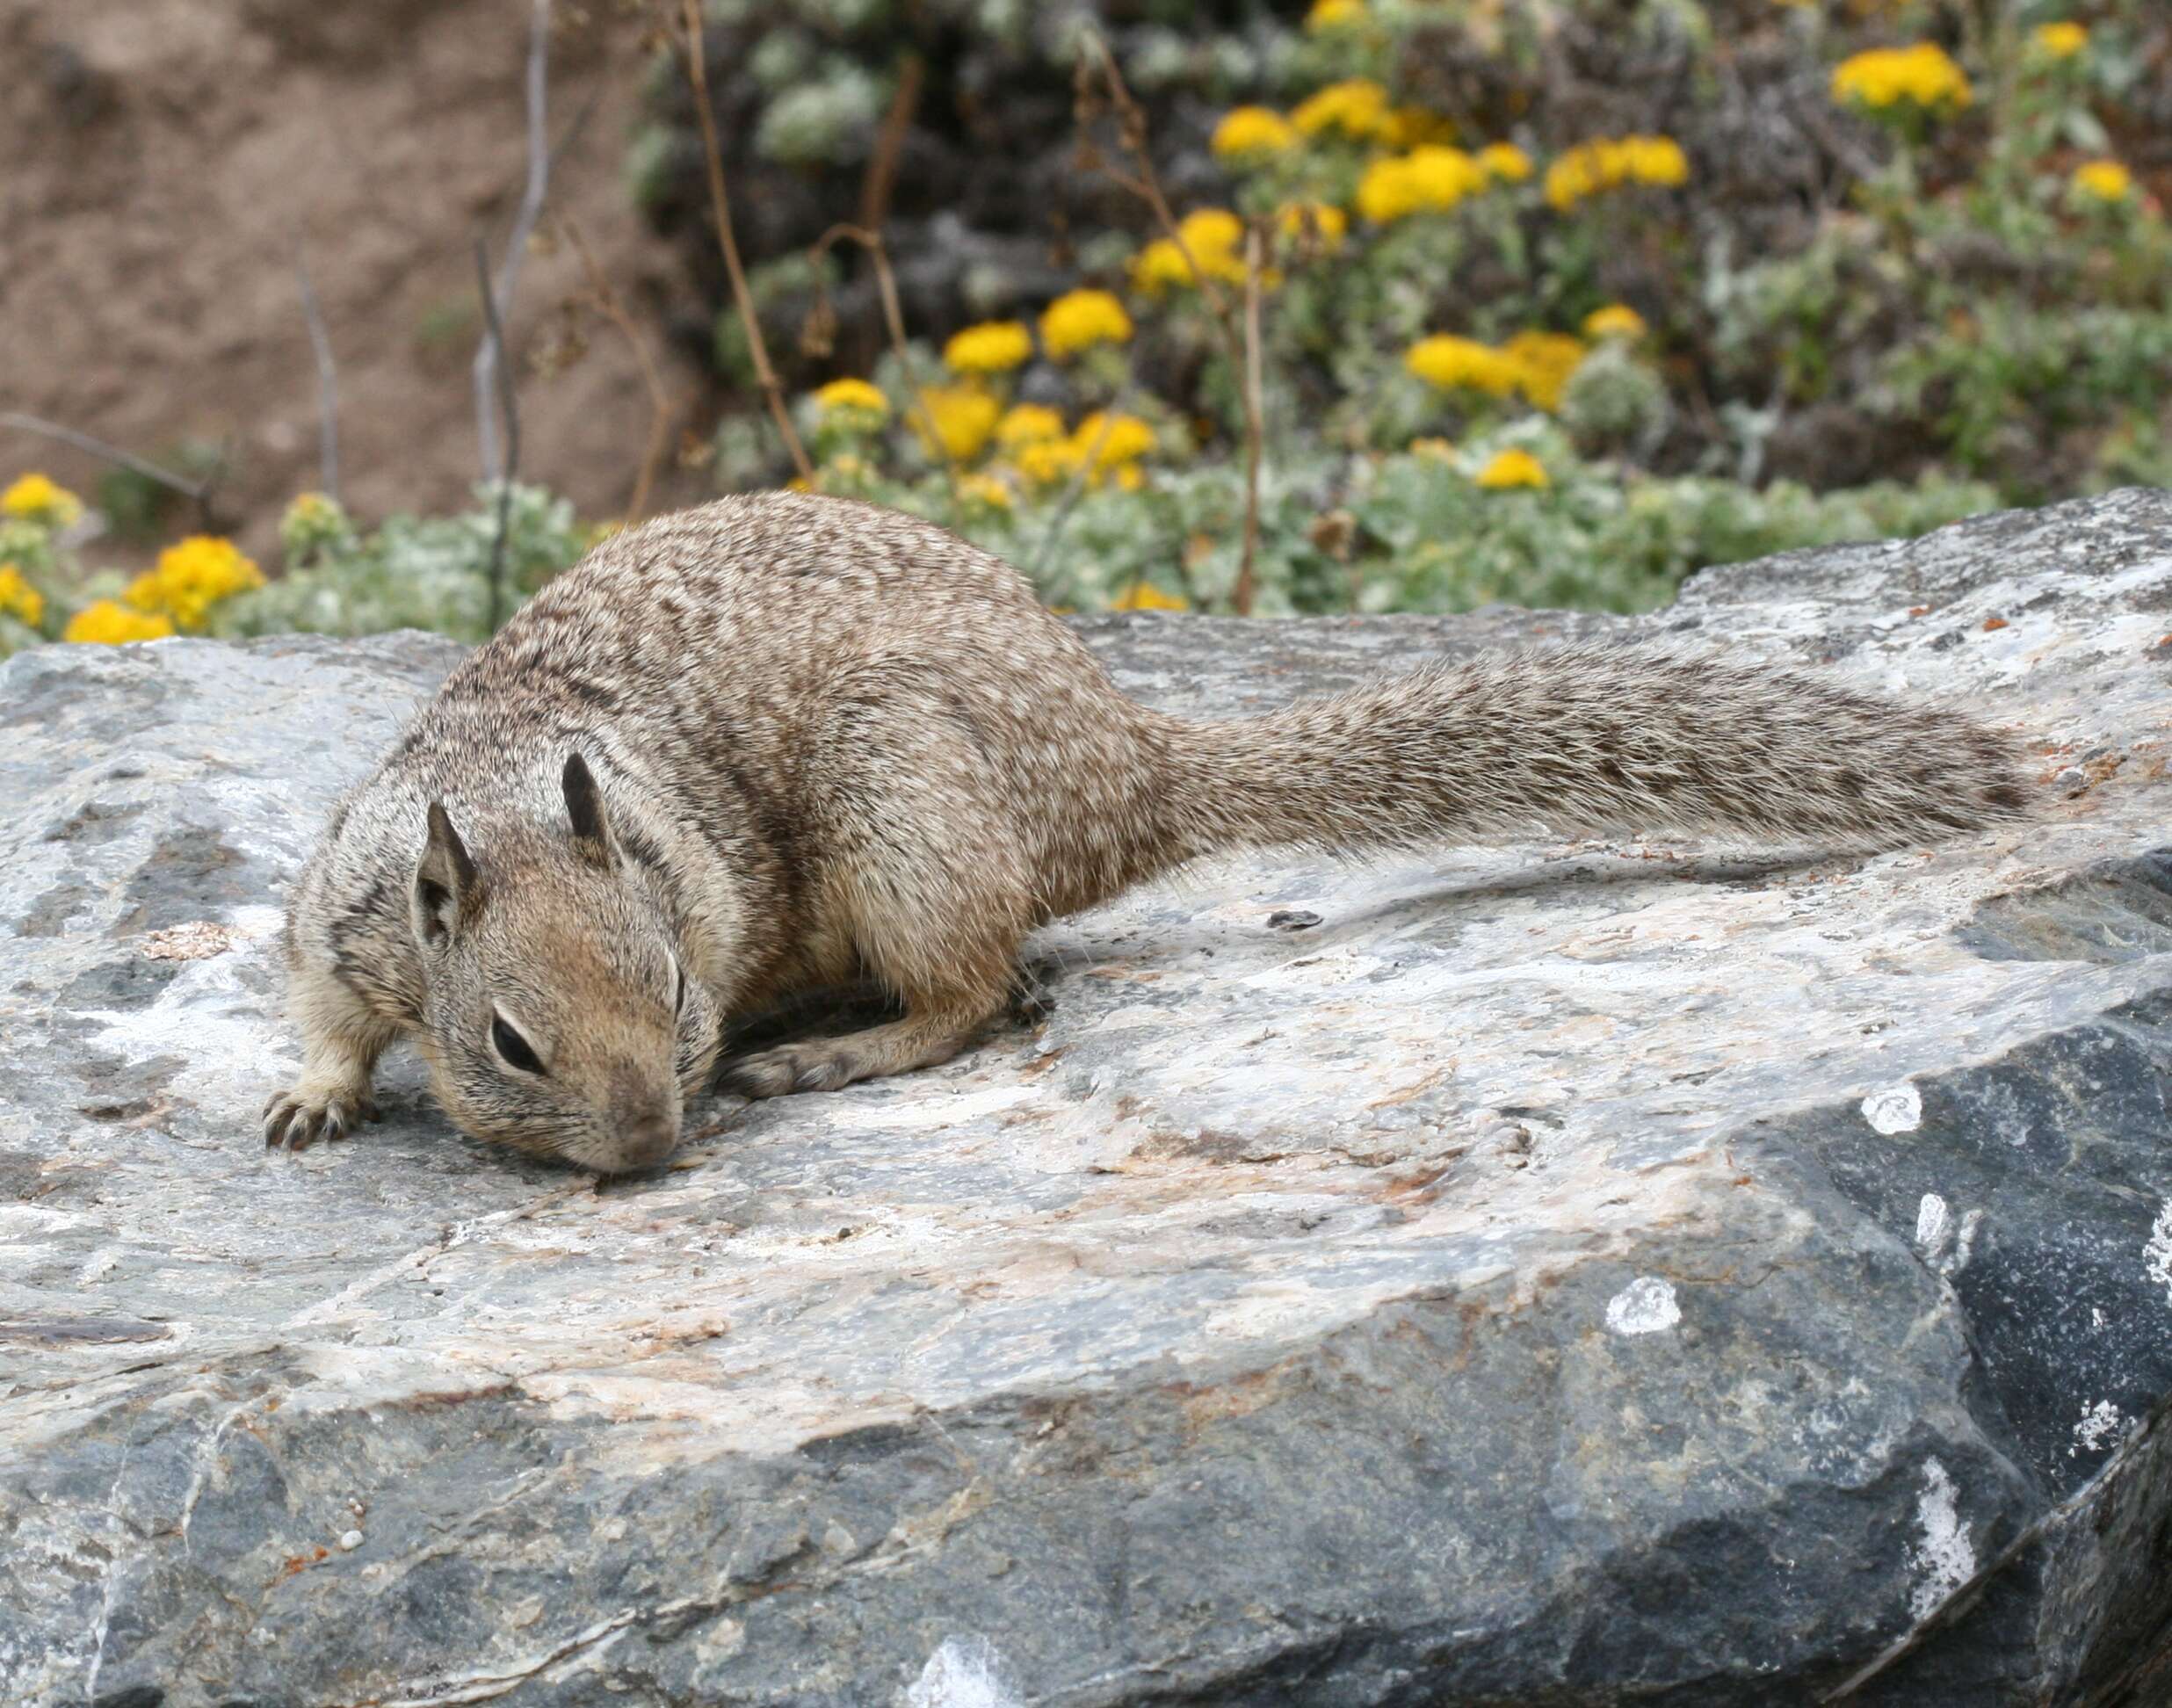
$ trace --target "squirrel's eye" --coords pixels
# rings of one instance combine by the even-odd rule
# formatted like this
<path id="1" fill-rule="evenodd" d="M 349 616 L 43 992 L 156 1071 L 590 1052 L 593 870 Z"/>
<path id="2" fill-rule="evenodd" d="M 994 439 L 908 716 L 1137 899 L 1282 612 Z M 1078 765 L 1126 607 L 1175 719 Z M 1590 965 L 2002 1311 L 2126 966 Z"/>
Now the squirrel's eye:
<path id="1" fill-rule="evenodd" d="M 522 1071 L 539 1075 L 544 1072 L 543 1065 L 525 1039 L 502 1017 L 494 1015 L 490 1035 L 493 1045 L 499 1056 L 509 1065 Z"/>

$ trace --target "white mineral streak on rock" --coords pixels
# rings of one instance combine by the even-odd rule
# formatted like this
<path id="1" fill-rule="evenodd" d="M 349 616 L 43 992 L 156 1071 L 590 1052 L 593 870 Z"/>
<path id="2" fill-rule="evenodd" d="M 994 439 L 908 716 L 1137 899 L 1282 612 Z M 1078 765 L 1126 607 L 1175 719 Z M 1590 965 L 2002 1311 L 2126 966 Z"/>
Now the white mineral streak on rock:
<path id="1" fill-rule="evenodd" d="M 1925 1261 L 1935 1264 L 1944 1256 L 1951 1234 L 1951 1213 L 1946 1200 L 1937 1193 L 1924 1193 L 1920 1200 L 1915 1234 L 1915 1244 Z"/>
<path id="2" fill-rule="evenodd" d="M 1679 1323 L 1681 1316 L 1673 1284 L 1655 1277 L 1640 1277 L 1609 1300 L 1605 1311 L 1606 1326 L 1612 1331 L 1627 1336 L 1669 1330 Z"/>
<path id="3" fill-rule="evenodd" d="M 1921 1125 L 1922 1104 L 1920 1092 L 1913 1083 L 1906 1082 L 1870 1094 L 1860 1104 L 1864 1119 L 1878 1133 L 1888 1135 L 1915 1131 Z"/>
<path id="4" fill-rule="evenodd" d="M 905 1691 L 906 1708 L 1018 1708 L 1018 1699 L 1004 1684 L 1000 1675 L 1000 1657 L 992 1644 L 978 1635 L 946 1638 L 931 1654 L 916 1681 Z"/>
<path id="5" fill-rule="evenodd" d="M 1922 1575 L 1910 1594 L 1911 1613 L 1920 1621 L 1976 1572 L 1975 1552 L 1957 1509 L 1955 1485 L 1940 1460 L 1929 1458 L 1924 1464 L 1924 1487 L 1917 1500 L 1917 1518 L 1922 1531 L 1922 1542 L 1908 1551 L 1911 1563 Z"/>
<path id="6" fill-rule="evenodd" d="M 2143 1253 L 2145 1273 L 2151 1281 L 2164 1288 L 2168 1305 L 2172 1306 L 2172 1198 L 2168 1199 L 2154 1221 Z"/>

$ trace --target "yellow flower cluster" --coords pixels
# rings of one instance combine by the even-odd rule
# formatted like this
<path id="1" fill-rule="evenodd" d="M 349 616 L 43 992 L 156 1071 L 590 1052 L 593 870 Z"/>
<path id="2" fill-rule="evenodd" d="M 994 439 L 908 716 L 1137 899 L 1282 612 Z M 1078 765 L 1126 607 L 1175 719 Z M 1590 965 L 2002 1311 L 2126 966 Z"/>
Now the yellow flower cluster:
<path id="1" fill-rule="evenodd" d="M 1530 157 L 1518 146 L 1507 142 L 1495 142 L 1480 149 L 1476 157 L 1479 165 L 1496 182 L 1519 183 L 1530 179 L 1534 169 Z"/>
<path id="2" fill-rule="evenodd" d="M 995 434 L 998 443 L 1004 450 L 1014 452 L 1024 445 L 1063 438 L 1065 431 L 1061 413 L 1051 406 L 1021 402 L 1011 407 L 999 419 Z"/>
<path id="3" fill-rule="evenodd" d="M 1168 594 L 1143 581 L 1133 583 L 1111 603 L 1110 609 L 1119 612 L 1182 612 L 1190 609 L 1189 602 L 1181 596 Z"/>
<path id="4" fill-rule="evenodd" d="M 0 614 L 12 617 L 33 627 L 42 620 L 45 599 L 39 590 L 28 582 L 16 563 L 0 563 Z"/>
<path id="5" fill-rule="evenodd" d="M 1311 137 L 1335 131 L 1349 140 L 1362 141 L 1384 134 L 1392 123 L 1386 90 L 1378 83 L 1364 78 L 1353 78 L 1323 87 L 1301 103 L 1290 115 L 1291 121 L 1300 134 Z"/>
<path id="6" fill-rule="evenodd" d="M 1068 435 L 1040 439 L 1021 445 L 1017 460 L 1021 473 L 1038 484 L 1049 485 L 1068 480 L 1091 460 L 1090 482 L 1097 487 L 1111 477 L 1125 490 L 1135 490 L 1144 479 L 1138 462 L 1155 447 L 1155 435 L 1150 424 L 1133 416 L 1096 411 L 1084 417 Z"/>
<path id="7" fill-rule="evenodd" d="M 1120 300 L 1106 291 L 1079 288 L 1056 298 L 1043 314 L 1040 324 L 1043 344 L 1051 358 L 1060 362 L 1099 343 L 1123 344 L 1133 337 L 1133 326 Z"/>
<path id="8" fill-rule="evenodd" d="M 873 426 L 887 417 L 890 404 L 884 394 L 872 383 L 858 378 L 844 378 L 829 382 L 818 388 L 813 395 L 826 421 L 836 418 L 844 424 Z"/>
<path id="9" fill-rule="evenodd" d="M 212 604 L 265 584 L 258 567 L 227 539 L 199 535 L 187 538 L 161 553 L 152 569 L 136 577 L 123 592 L 127 604 L 141 612 L 169 619 L 182 631 L 193 632 L 202 629 Z"/>
<path id="10" fill-rule="evenodd" d="M 1634 135 L 1616 139 L 1598 139 L 1574 147 L 1552 163 L 1545 175 L 1544 192 L 1549 205 L 1564 213 L 1593 195 L 1631 183 L 1671 187 L 1685 183 L 1689 175 L 1688 160 L 1678 142 L 1664 135 Z"/>
<path id="11" fill-rule="evenodd" d="M 939 451 L 948 460 L 967 462 L 978 454 L 994 434 L 1002 410 L 996 398 L 974 385 L 924 389 L 918 394 L 922 409 L 912 419 L 924 448 Z M 928 443 L 930 427 L 936 444 Z"/>
<path id="12" fill-rule="evenodd" d="M 1622 303 L 1612 303 L 1594 311 L 1582 322 L 1585 337 L 1594 339 L 1618 337 L 1633 341 L 1641 338 L 1647 330 L 1647 322 L 1633 308 Z"/>
<path id="13" fill-rule="evenodd" d="M 76 643 L 117 644 L 167 638 L 176 632 L 170 619 L 131 609 L 109 599 L 100 599 L 75 613 L 64 628 L 62 640 Z"/>
<path id="14" fill-rule="evenodd" d="M 1216 157 L 1239 160 L 1279 154 L 1296 145 L 1299 133 L 1287 119 L 1271 108 L 1249 105 L 1231 110 L 1218 122 L 1209 144 Z"/>
<path id="15" fill-rule="evenodd" d="M 1006 373 L 1030 359 L 1032 351 L 1031 334 L 1024 325 L 1016 321 L 987 322 L 963 329 L 946 342 L 943 359 L 951 369 L 962 373 Z"/>
<path id="16" fill-rule="evenodd" d="M 1359 214 L 1374 223 L 1388 223 L 1421 212 L 1444 212 L 1488 186 L 1488 173 L 1477 159 L 1459 148 L 1429 144 L 1406 155 L 1379 159 L 1367 167 L 1358 186 L 1356 202 Z"/>
<path id="17" fill-rule="evenodd" d="M 984 473 L 964 475 L 958 483 L 959 496 L 967 502 L 995 510 L 1007 511 L 1014 506 L 1010 490 L 996 476 Z"/>
<path id="18" fill-rule="evenodd" d="M 2084 25 L 2070 21 L 2059 21 L 2039 25 L 2032 33 L 2031 41 L 2035 49 L 2045 58 L 2062 61 L 2073 58 L 2085 50 L 2089 41 L 2089 30 Z"/>
<path id="19" fill-rule="evenodd" d="M 80 518 L 83 509 L 80 499 L 41 473 L 32 472 L 20 476 L 0 495 L 0 514 L 39 521 L 56 529 L 68 527 Z"/>
<path id="20" fill-rule="evenodd" d="M 1341 248 L 1347 231 L 1349 219 L 1343 209 L 1325 202 L 1311 201 L 1285 205 L 1276 211 L 1277 228 L 1285 243 L 1301 247 L 1314 243 L 1330 254 Z"/>
<path id="21" fill-rule="evenodd" d="M 1419 341 L 1405 355 L 1406 368 L 1441 390 L 1468 389 L 1502 399 L 1519 392 L 1532 403 L 1549 411 L 1557 408 L 1565 387 L 1587 352 L 1581 340 L 1563 334 L 1531 330 L 1516 334 L 1500 347 L 1451 335 L 1436 335 Z"/>
<path id="22" fill-rule="evenodd" d="M 1365 22 L 1367 12 L 1365 0 L 1314 0 L 1303 23 L 1306 33 L 1316 34 L 1351 26 Z"/>
<path id="23" fill-rule="evenodd" d="M 1427 144 L 1454 142 L 1458 133 L 1452 119 L 1419 106 L 1404 106 L 1393 109 L 1379 129 L 1379 140 L 1392 148 L 1408 149 Z"/>
<path id="24" fill-rule="evenodd" d="M 1487 489 L 1544 489 L 1551 483 L 1545 467 L 1531 452 L 1519 448 L 1509 448 L 1495 453 L 1474 477 L 1477 485 Z"/>
<path id="25" fill-rule="evenodd" d="M 1162 237 L 1148 243 L 1130 263 L 1133 286 L 1152 296 L 1171 286 L 1189 286 L 1194 284 L 1193 265 L 1206 276 L 1234 283 L 1242 283 L 1246 272 L 1241 249 L 1244 226 L 1237 215 L 1225 209 L 1207 208 L 1194 211 L 1177 223 L 1180 240 Z"/>
<path id="26" fill-rule="evenodd" d="M 1509 397 L 1517 388 L 1521 377 L 1516 363 L 1505 351 L 1478 341 L 1449 335 L 1435 335 L 1421 340 L 1406 353 L 1405 367 L 1440 390 L 1473 389 L 1496 397 Z"/>
<path id="27" fill-rule="evenodd" d="M 1852 55 L 1834 69 L 1830 90 L 1835 100 L 1881 112 L 1905 104 L 1924 111 L 1968 106 L 1973 92 L 1965 73 L 1945 52 L 1934 43 L 1920 42 L 1906 47 L 1872 49 Z"/>
<path id="28" fill-rule="evenodd" d="M 2134 184 L 2132 173 L 2123 163 L 2112 159 L 2098 159 L 2085 163 L 2074 169 L 2070 178 L 2071 187 L 2076 194 L 2092 200 L 2107 204 L 2125 202 L 2133 194 Z"/>

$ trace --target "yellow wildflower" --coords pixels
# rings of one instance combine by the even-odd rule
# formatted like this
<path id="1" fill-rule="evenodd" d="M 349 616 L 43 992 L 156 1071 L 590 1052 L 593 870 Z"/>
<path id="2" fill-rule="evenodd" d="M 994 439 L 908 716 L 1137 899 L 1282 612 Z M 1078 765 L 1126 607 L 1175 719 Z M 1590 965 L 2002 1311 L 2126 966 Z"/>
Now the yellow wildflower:
<path id="1" fill-rule="evenodd" d="M 1478 164 L 1491 177 L 1498 182 L 1522 182 L 1530 178 L 1533 170 L 1532 162 L 1525 152 L 1513 143 L 1495 142 L 1481 149 L 1476 156 Z"/>
<path id="2" fill-rule="evenodd" d="M 997 443 L 1009 451 L 1026 445 L 1061 438 L 1065 431 L 1061 413 L 1052 407 L 1032 403 L 1017 403 L 1003 413 L 996 427 Z"/>
<path id="3" fill-rule="evenodd" d="M 193 632 L 203 628 L 211 605 L 234 595 L 264 586 L 264 578 L 257 565 L 226 539 L 198 535 L 185 539 L 161 553 L 152 569 L 134 578 L 123 596 L 137 611 L 169 618 L 183 631 Z"/>
<path id="4" fill-rule="evenodd" d="M 1476 484 L 1487 489 L 1544 489 L 1551 483 L 1543 464 L 1528 451 L 1519 448 L 1509 448 L 1497 452 L 1475 476 Z"/>
<path id="5" fill-rule="evenodd" d="M 977 455 L 993 434 L 1002 409 L 995 396 L 973 385 L 925 389 L 920 394 L 921 411 L 915 414 L 913 423 L 925 446 L 933 451 L 938 445 L 942 454 L 953 461 L 967 461 Z M 936 445 L 929 445 L 929 429 L 931 424 Z"/>
<path id="6" fill-rule="evenodd" d="M 14 617 L 23 623 L 34 627 L 41 620 L 44 611 L 44 598 L 39 590 L 28 582 L 16 563 L 0 563 L 0 614 Z"/>
<path id="7" fill-rule="evenodd" d="M 1647 333 L 1647 326 L 1642 316 L 1626 304 L 1612 303 L 1594 311 L 1583 320 L 1582 329 L 1586 337 L 1594 339 L 1618 337 L 1632 340 L 1640 339 Z"/>
<path id="8" fill-rule="evenodd" d="M 890 407 L 887 398 L 877 387 L 860 378 L 844 378 L 824 384 L 813 394 L 826 421 L 835 418 L 846 424 L 875 425 L 887 418 Z"/>
<path id="9" fill-rule="evenodd" d="M 1166 286 L 1194 285 L 1193 266 L 1207 276 L 1232 283 L 1242 283 L 1246 271 L 1240 248 L 1244 226 L 1237 215 L 1225 209 L 1205 207 L 1185 216 L 1178 224 L 1179 239 L 1155 239 L 1133 258 L 1131 269 L 1135 286 L 1153 295 Z"/>
<path id="10" fill-rule="evenodd" d="M 2071 21 L 2060 21 L 2039 25 L 2032 33 L 2031 41 L 2036 50 L 2046 58 L 2057 60 L 2070 59 L 2081 54 L 2089 43 L 2089 30 L 2085 25 Z"/>
<path id="11" fill-rule="evenodd" d="M 1280 153 L 1296 145 L 1297 131 L 1278 112 L 1261 105 L 1245 105 L 1231 110 L 1219 121 L 1212 135 L 1210 147 L 1216 156 L 1226 159 L 1242 159 Z"/>
<path id="12" fill-rule="evenodd" d="M 1458 148 L 1428 144 L 1403 156 L 1391 156 L 1373 162 L 1362 175 L 1357 192 L 1358 211 L 1373 223 L 1388 223 L 1418 212 L 1446 212 L 1488 185 L 1487 174 L 1473 157 Z"/>
<path id="13" fill-rule="evenodd" d="M 1587 353 L 1582 341 L 1564 334 L 1528 329 L 1512 336 L 1502 348 L 1502 353 L 1517 369 L 1517 387 L 1533 404 L 1550 412 L 1557 409 L 1568 380 Z"/>
<path id="14" fill-rule="evenodd" d="M 975 474 L 964 476 L 959 482 L 959 492 L 961 498 L 995 510 L 1010 510 L 1014 503 L 1010 489 L 1001 480 L 990 474 Z"/>
<path id="15" fill-rule="evenodd" d="M 1040 322 L 1043 343 L 1052 358 L 1061 361 L 1097 343 L 1123 344 L 1133 337 L 1133 326 L 1121 302 L 1111 292 L 1080 288 L 1056 298 L 1044 313 Z"/>
<path id="16" fill-rule="evenodd" d="M 1448 335 L 1434 335 L 1420 341 L 1407 352 L 1404 365 L 1412 373 L 1440 389 L 1471 388 L 1497 397 L 1506 397 L 1514 391 L 1522 375 L 1518 365 L 1502 351 L 1478 341 Z"/>
<path id="17" fill-rule="evenodd" d="M 2075 193 L 2096 201 L 2108 204 L 2126 201 L 2133 192 L 2134 182 L 2131 171 L 2121 163 L 2110 159 L 2098 159 L 2085 163 L 2075 168 L 2070 177 L 2070 185 Z"/>
<path id="18" fill-rule="evenodd" d="M 1032 337 L 1025 325 L 1015 321 L 987 322 L 966 328 L 952 337 L 944 346 L 944 362 L 954 371 L 964 373 L 1003 373 L 1017 367 L 1030 358 L 1032 352 Z"/>
<path id="19" fill-rule="evenodd" d="M 1390 123 L 1386 93 L 1383 86 L 1369 79 L 1355 78 L 1331 84 L 1314 93 L 1289 115 L 1298 131 L 1311 137 L 1332 131 L 1356 141 L 1380 135 Z"/>
<path id="20" fill-rule="evenodd" d="M 814 482 L 805 476 L 794 475 L 786 481 L 785 490 L 798 493 L 807 493 L 814 490 Z"/>
<path id="21" fill-rule="evenodd" d="M 1457 450 L 1452 441 L 1439 436 L 1429 436 L 1414 439 L 1408 447 L 1409 453 L 1427 460 L 1446 463 L 1453 460 Z"/>
<path id="22" fill-rule="evenodd" d="M 1097 410 L 1081 420 L 1072 437 L 1082 460 L 1092 454 L 1097 470 L 1104 470 L 1138 460 L 1154 448 L 1155 442 L 1153 428 L 1142 419 L 1127 414 L 1117 414 L 1112 419 Z"/>
<path id="23" fill-rule="evenodd" d="M 55 529 L 68 527 L 82 517 L 83 506 L 80 499 L 41 473 L 33 472 L 20 476 L 0 495 L 0 512 L 11 517 L 36 519 Z"/>
<path id="24" fill-rule="evenodd" d="M 1133 583 L 1111 603 L 1111 610 L 1119 612 L 1183 612 L 1190 609 L 1189 603 L 1184 597 L 1165 593 L 1147 582 L 1140 581 Z"/>
<path id="25" fill-rule="evenodd" d="M 1544 191 L 1549 204 L 1564 213 L 1591 195 L 1633 182 L 1669 187 L 1687 182 L 1689 165 L 1685 153 L 1675 140 L 1662 135 L 1635 135 L 1617 139 L 1598 139 L 1574 147 L 1551 163 L 1544 179 Z"/>
<path id="26" fill-rule="evenodd" d="M 1835 68 L 1830 83 L 1833 99 L 1881 112 L 1906 103 L 1923 111 L 1968 106 L 1973 92 L 1963 70 L 1936 43 L 1920 42 L 1907 47 L 1872 49 L 1852 55 Z"/>
<path id="27" fill-rule="evenodd" d="M 131 610 L 111 600 L 101 599 L 72 615 L 63 632 L 63 639 L 69 642 L 113 644 L 161 639 L 174 634 L 174 624 L 166 617 Z"/>
<path id="28" fill-rule="evenodd" d="M 1278 228 L 1286 242 L 1300 246 L 1314 243 L 1329 253 L 1340 250 L 1347 232 L 1348 218 L 1343 209 L 1325 202 L 1311 201 L 1285 205 L 1276 212 Z"/>
<path id="29" fill-rule="evenodd" d="M 1314 0 L 1304 21 L 1304 28 L 1307 33 L 1321 33 L 1355 25 L 1365 21 L 1366 15 L 1365 0 Z"/>
<path id="30" fill-rule="evenodd" d="M 1020 447 L 1017 453 L 1017 463 L 1022 475 L 1037 485 L 1050 486 L 1068 479 L 1083 461 L 1083 451 L 1068 438 L 1033 441 Z"/>

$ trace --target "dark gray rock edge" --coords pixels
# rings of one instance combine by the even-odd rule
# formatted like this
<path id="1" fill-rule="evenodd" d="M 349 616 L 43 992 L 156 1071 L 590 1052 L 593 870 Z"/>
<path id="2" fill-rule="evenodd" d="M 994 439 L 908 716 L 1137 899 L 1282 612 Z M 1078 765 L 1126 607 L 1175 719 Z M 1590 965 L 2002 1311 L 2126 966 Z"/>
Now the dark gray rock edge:
<path id="1" fill-rule="evenodd" d="M 460 1141 L 395 1062 L 385 1125 L 295 1158 L 261 1151 L 250 1118 L 289 1060 L 271 946 L 279 900 L 325 810 L 455 655 L 427 637 L 35 651 L 0 667 L 0 1700 L 36 1704 L 2154 1704 L 2167 1690 L 2172 1535 L 2172 497 L 2132 492 L 1882 546 L 1792 555 L 1700 576 L 1674 610 L 1633 622 L 1546 613 L 1251 625 L 1136 618 L 1085 626 L 1128 689 L 1173 708 L 1235 713 L 1439 654 L 1567 633 L 1674 634 L 1962 702 L 2025 735 L 2051 801 L 2041 823 L 1994 838 L 1861 860 L 1544 842 L 1364 868 L 1233 865 L 1048 931 L 1039 946 L 1054 1014 L 935 1073 L 758 1107 L 707 1106 L 676 1172 L 602 1189 Z"/>

